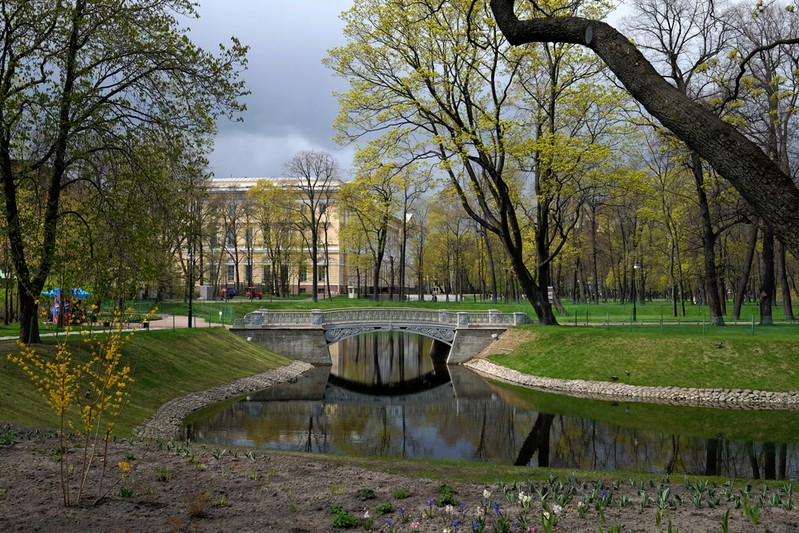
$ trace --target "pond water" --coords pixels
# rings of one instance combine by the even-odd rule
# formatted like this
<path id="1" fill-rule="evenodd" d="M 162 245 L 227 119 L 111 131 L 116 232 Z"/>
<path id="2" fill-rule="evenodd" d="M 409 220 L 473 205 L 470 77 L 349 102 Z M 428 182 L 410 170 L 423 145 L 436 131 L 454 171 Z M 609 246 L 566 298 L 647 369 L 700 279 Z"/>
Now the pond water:
<path id="1" fill-rule="evenodd" d="M 296 383 L 286 383 L 207 410 L 187 421 L 185 437 L 203 443 L 360 456 L 455 459 L 517 465 L 674 474 L 701 474 L 749 478 L 792 479 L 799 478 L 799 413 L 788 411 L 739 411 L 583 400 L 533 391 L 487 380 L 465 368 L 437 364 L 431 356 L 432 341 L 414 334 L 375 333 L 344 340 L 330 347 L 333 364 L 329 367 L 318 367 L 300 377 Z"/>

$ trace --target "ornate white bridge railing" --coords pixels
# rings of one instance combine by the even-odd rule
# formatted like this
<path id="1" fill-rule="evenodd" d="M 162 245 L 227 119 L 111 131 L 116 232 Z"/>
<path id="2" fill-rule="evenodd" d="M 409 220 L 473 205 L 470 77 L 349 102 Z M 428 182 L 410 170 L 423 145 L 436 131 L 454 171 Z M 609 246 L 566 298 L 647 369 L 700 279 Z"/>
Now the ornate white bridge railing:
<path id="1" fill-rule="evenodd" d="M 301 311 L 271 311 L 264 309 L 253 311 L 235 322 L 234 327 L 238 328 L 253 327 L 317 327 L 328 328 L 345 324 L 419 324 L 447 326 L 455 328 L 463 328 L 487 326 L 511 326 L 530 322 L 528 315 L 520 312 L 504 313 L 496 310 L 482 311 L 455 311 L 413 308 L 348 308 L 344 309 Z"/>

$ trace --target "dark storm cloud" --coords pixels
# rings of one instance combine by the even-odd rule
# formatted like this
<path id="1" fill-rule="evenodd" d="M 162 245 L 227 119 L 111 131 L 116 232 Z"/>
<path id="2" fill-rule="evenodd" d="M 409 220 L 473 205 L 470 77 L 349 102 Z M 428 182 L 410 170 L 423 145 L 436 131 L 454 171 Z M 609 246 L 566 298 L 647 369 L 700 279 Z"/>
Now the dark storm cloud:
<path id="1" fill-rule="evenodd" d="M 210 155 L 211 170 L 218 176 L 276 176 L 282 174 L 284 163 L 299 150 L 318 149 L 332 153 L 344 169 L 351 163 L 352 148 L 341 149 L 333 141 L 332 123 L 338 110 L 338 104 L 332 92 L 346 89 L 344 83 L 320 63 L 330 48 L 344 44 L 340 13 L 352 6 L 352 0 L 297 0 L 290 2 L 243 0 L 204 0 L 199 8 L 200 20 L 190 22 L 192 41 L 214 52 L 219 43 L 228 43 L 231 36 L 237 36 L 242 43 L 250 46 L 248 69 L 244 74 L 250 94 L 245 101 L 248 109 L 243 116 L 244 123 L 220 122 L 214 153 Z"/>

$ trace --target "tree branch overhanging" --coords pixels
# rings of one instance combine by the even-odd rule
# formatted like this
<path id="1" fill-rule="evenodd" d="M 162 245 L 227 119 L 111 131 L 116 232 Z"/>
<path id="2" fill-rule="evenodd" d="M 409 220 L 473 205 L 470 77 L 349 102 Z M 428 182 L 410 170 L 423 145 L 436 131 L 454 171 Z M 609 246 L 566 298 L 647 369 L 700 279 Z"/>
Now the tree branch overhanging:
<path id="1" fill-rule="evenodd" d="M 700 105 L 692 101 L 665 80 L 626 37 L 606 23 L 577 17 L 563 17 L 520 20 L 514 12 L 515 0 L 491 0 L 492 11 L 502 32 L 511 44 L 516 46 L 536 42 L 560 42 L 580 45 L 590 48 L 604 61 L 634 98 L 638 101 L 656 118 L 702 157 L 732 184 L 776 233 L 793 254 L 799 257 L 799 190 L 790 178 L 752 142 L 731 125 Z"/>

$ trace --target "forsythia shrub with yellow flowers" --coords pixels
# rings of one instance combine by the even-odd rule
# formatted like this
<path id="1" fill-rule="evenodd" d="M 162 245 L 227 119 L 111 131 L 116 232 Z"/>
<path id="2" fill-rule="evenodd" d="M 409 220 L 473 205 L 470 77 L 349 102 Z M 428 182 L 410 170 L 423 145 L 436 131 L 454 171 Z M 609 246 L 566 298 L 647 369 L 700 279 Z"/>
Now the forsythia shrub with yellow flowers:
<path id="1" fill-rule="evenodd" d="M 39 353 L 31 347 L 20 342 L 21 351 L 18 356 L 7 354 L 8 359 L 20 366 L 60 421 L 60 444 L 58 452 L 60 459 L 60 478 L 64 506 L 79 503 L 84 493 L 92 466 L 93 459 L 98 455 L 98 448 L 102 445 L 102 456 L 107 457 L 108 444 L 119 417 L 129 398 L 130 388 L 134 381 L 130 366 L 122 361 L 121 349 L 126 337 L 119 313 L 115 313 L 113 328 L 105 333 L 91 337 L 85 329 L 80 332 L 82 341 L 91 343 L 90 357 L 85 361 L 79 361 L 68 348 L 68 341 L 74 337 L 68 329 L 63 341 L 58 343 L 54 356 Z M 69 432 L 74 432 L 81 437 L 83 446 L 82 457 L 77 465 L 70 464 Z M 97 491 L 98 500 L 103 494 L 103 479 L 107 460 L 103 460 Z M 79 477 L 76 497 L 73 501 L 70 488 L 72 476 L 75 471 Z"/>

